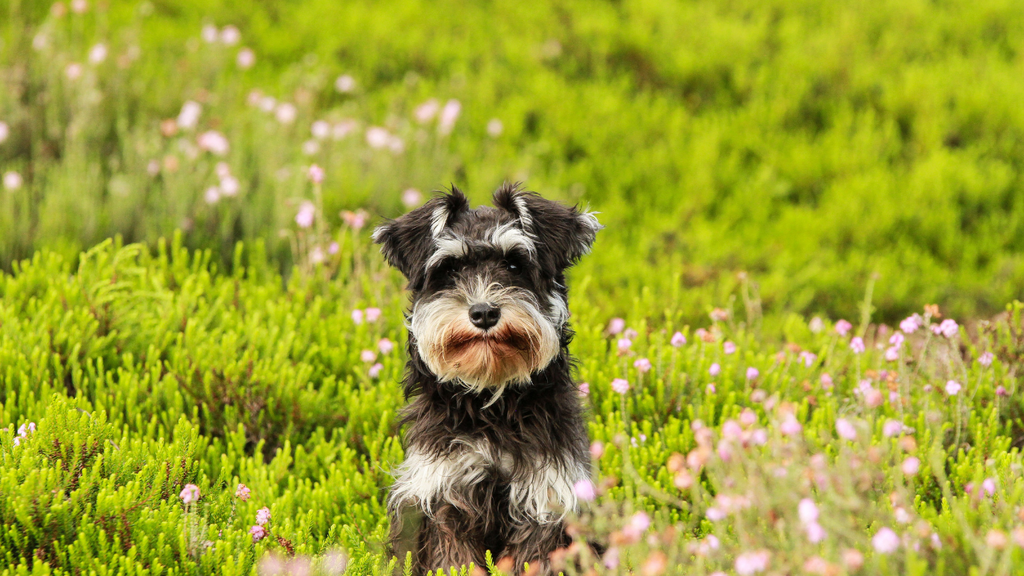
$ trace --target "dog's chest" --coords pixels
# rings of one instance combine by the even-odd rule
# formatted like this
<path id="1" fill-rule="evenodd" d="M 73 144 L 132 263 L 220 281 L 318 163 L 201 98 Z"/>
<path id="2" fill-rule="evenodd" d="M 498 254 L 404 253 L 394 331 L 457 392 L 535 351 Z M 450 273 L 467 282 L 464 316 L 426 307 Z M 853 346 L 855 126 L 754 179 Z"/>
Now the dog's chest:
<path id="1" fill-rule="evenodd" d="M 569 463 L 560 463 L 540 458 L 516 459 L 482 439 L 455 440 L 449 452 L 440 456 L 428 453 L 414 446 L 410 450 L 405 461 L 399 468 L 390 498 L 394 504 L 414 502 L 428 514 L 440 501 L 458 504 L 466 502 L 466 495 L 487 483 L 497 490 L 507 489 L 510 512 L 514 518 L 544 522 L 559 520 L 564 512 L 577 510 L 577 501 L 573 488 L 576 482 L 587 477 L 586 470 L 581 466 Z"/>

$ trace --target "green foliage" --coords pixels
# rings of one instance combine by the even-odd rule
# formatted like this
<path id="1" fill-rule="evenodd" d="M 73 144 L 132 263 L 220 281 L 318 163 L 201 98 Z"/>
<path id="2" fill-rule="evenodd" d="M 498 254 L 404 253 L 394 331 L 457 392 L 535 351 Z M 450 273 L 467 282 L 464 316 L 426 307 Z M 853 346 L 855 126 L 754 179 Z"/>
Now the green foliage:
<path id="1" fill-rule="evenodd" d="M 27 257 L 43 245 L 69 256 L 114 234 L 151 243 L 181 227 L 187 247 L 213 248 L 226 259 L 236 240 L 263 239 L 282 270 L 290 269 L 289 243 L 280 237 L 308 192 L 303 178 L 309 161 L 327 167 L 321 217 L 336 226 L 340 209 L 368 208 L 376 217 L 400 213 L 400 193 L 407 188 L 434 189 L 455 181 L 480 202 L 504 179 L 521 179 L 548 196 L 591 204 L 608 227 L 583 272 L 593 277 L 587 296 L 622 314 L 645 287 L 652 305 L 684 295 L 683 313 L 691 323 L 735 291 L 742 271 L 756 283 L 765 309 L 850 316 L 868 279 L 878 276 L 877 318 L 891 321 L 930 301 L 960 316 L 988 315 L 1019 294 L 1024 265 L 1015 248 L 1024 243 L 1024 206 L 1019 195 L 1024 119 L 1017 104 L 1024 96 L 1016 34 L 1024 19 L 1015 0 L 852 4 L 789 0 L 681 3 L 643 0 L 601 4 L 573 0 L 546 4 L 441 3 L 308 0 L 281 5 L 190 0 L 183 2 L 115 2 L 106 10 L 58 16 L 41 3 L 18 1 L 0 7 L 0 119 L 11 126 L 11 137 L 0 145 L 0 170 L 20 172 L 26 184 L 0 196 L 0 263 Z M 431 98 L 460 100 L 463 110 L 450 136 L 414 119 L 415 107 Z M 239 196 L 208 205 L 203 199 L 222 160 L 240 184 Z M 284 125 L 246 101 L 254 95 L 297 105 L 295 122 Z M 204 106 L 196 127 L 161 133 L 161 121 L 176 118 L 187 99 Z M 339 140 L 310 138 L 315 120 L 353 121 L 354 132 Z M 372 149 L 363 139 L 370 126 L 385 127 L 404 144 L 400 153 Z M 241 44 L 206 43 L 199 38 L 202 24 L 239 26 Z M 222 132 L 231 145 L 224 157 L 197 150 L 197 135 L 210 129 Z M 234 62 L 242 45 L 255 49 L 256 67 L 242 71 Z M 343 73 L 355 78 L 352 92 L 336 92 L 333 80 Z M 108 47 L 107 59 L 92 65 L 87 56 L 97 42 Z M 497 138 L 486 132 L 492 118 L 504 125 Z M 71 64 L 81 64 L 80 76 L 67 76 Z"/>
<path id="2" fill-rule="evenodd" d="M 108 242 L 82 254 L 76 265 L 45 251 L 0 278 L 0 486 L 0 550 L 12 573 L 96 571 L 100 573 L 255 573 L 260 562 L 312 562 L 312 568 L 327 575 L 336 550 L 345 550 L 349 574 L 388 574 L 405 560 L 384 556 L 386 491 L 391 467 L 403 459 L 395 415 L 404 401 L 398 383 L 405 360 L 401 347 L 377 357 L 384 367 L 375 380 L 361 354 L 376 349 L 380 337 L 401 343 L 404 297 L 392 274 L 381 274 L 382 261 L 348 242 L 336 276 L 295 274 L 286 282 L 264 263 L 261 249 L 236 250 L 232 272 L 220 272 L 208 253 L 186 251 L 179 238 L 154 250 Z M 996 575 L 1021 558 L 1012 547 L 997 555 L 984 550 L 988 530 L 1011 533 L 1024 487 L 1019 450 L 1021 404 L 1012 354 L 1021 349 L 1021 304 L 1012 305 L 1006 319 L 979 326 L 972 341 L 951 340 L 923 328 L 909 337 L 898 362 L 888 362 L 874 345 L 887 340 L 887 332 L 865 325 L 869 352 L 859 356 L 832 329 L 785 320 L 789 337 L 756 338 L 744 327 L 757 319 L 723 311 L 699 333 L 683 325 L 650 323 L 638 314 L 626 318 L 636 333 L 628 350 L 619 350 L 598 304 L 577 298 L 572 304 L 580 378 L 588 383 L 592 439 L 604 445 L 596 463 L 600 497 L 576 528 L 583 537 L 617 545 L 624 565 L 639 566 L 658 553 L 696 575 L 727 567 L 736 555 L 762 546 L 771 548 L 773 566 L 795 568 L 816 553 L 834 563 L 845 548 L 860 549 L 880 573 L 931 567 L 950 575 L 977 565 Z M 911 514 L 915 538 L 921 538 L 927 554 L 870 555 L 869 537 L 883 525 L 901 529 L 893 514 Z M 818 502 L 832 538 L 820 549 L 802 542 L 794 503 L 805 496 Z M 624 542 L 620 533 L 631 513 L 649 512 L 662 545 Z M 718 524 L 705 519 L 722 494 L 742 495 L 749 485 L 754 504 Z M 738 418 L 748 436 L 763 429 L 765 443 L 733 448 L 733 460 L 714 457 Z M 262 507 L 270 509 L 269 536 L 254 544 L 248 531 Z M 799 476 L 818 474 L 833 483 L 829 489 L 776 476 L 780 466 Z M 721 540 L 721 555 L 692 555 L 709 532 Z M 351 310 L 376 306 L 384 310 L 380 321 L 355 323 Z M 859 440 L 848 444 L 835 433 L 840 417 L 854 423 Z M 198 485 L 202 498 L 186 505 L 179 496 L 186 484 Z M 620 396 L 609 384 L 613 378 L 627 378 L 632 391 Z M 919 458 L 919 474 L 900 473 L 902 459 Z M 947 397 L 943 383 L 954 378 L 964 385 L 961 394 Z M 668 342 L 677 327 L 691 342 L 677 347 Z M 990 367 L 976 361 L 986 349 L 998 352 Z M 240 482 L 253 491 L 247 502 L 233 495 Z M 781 423 L 799 422 L 803 432 L 794 439 Z M 908 427 L 894 438 L 886 429 L 892 420 Z M 882 390 L 878 406 L 868 399 L 866 388 Z M 633 366 L 640 357 L 651 359 L 649 373 Z M 931 548 L 930 531 L 941 537 L 942 548 Z M 701 463 L 680 468 L 684 454 Z M 736 343 L 736 353 L 722 351 L 726 340 Z M 38 426 L 33 432 L 16 430 L 30 421 Z"/>

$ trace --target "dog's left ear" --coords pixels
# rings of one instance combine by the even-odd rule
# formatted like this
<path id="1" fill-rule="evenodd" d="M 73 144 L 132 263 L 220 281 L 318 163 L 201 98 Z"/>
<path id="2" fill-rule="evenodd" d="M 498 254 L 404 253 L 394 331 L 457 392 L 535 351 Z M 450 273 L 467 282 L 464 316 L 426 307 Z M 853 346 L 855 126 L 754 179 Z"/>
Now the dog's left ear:
<path id="1" fill-rule="evenodd" d="M 542 266 L 550 267 L 551 271 L 560 271 L 574 264 L 583 256 L 589 252 L 599 230 L 603 228 L 593 213 L 580 210 L 578 206 L 569 207 L 557 202 L 545 199 L 536 193 L 522 190 L 519 183 L 513 184 L 505 183 L 495 193 L 493 197 L 494 206 L 507 211 L 519 219 L 522 229 L 539 243 L 543 249 L 538 250 L 538 258 Z"/>
<path id="2" fill-rule="evenodd" d="M 436 239 L 463 213 L 469 209 L 469 202 L 465 195 L 453 186 L 450 192 L 436 196 L 422 206 L 394 220 L 387 221 L 376 228 L 372 236 L 373 241 L 381 245 L 381 252 L 389 263 L 401 272 L 409 281 L 410 289 L 417 290 L 421 288 L 425 273 L 426 262 L 436 249 Z"/>

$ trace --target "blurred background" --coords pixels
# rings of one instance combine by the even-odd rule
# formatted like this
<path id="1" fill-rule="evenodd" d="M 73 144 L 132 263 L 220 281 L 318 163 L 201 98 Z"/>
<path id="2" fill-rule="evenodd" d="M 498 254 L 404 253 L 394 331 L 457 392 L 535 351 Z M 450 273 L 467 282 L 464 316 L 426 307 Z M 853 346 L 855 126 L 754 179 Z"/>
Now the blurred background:
<path id="1" fill-rule="evenodd" d="M 180 230 L 182 241 L 230 267 L 236 242 L 264 245 L 266 256 L 284 273 L 330 265 L 340 251 L 368 252 L 372 224 L 421 204 L 433 191 L 454 183 L 481 204 L 503 180 L 520 180 L 547 197 L 590 205 L 607 228 L 575 274 L 576 289 L 612 316 L 644 305 L 675 310 L 685 318 L 705 318 L 712 306 L 755 301 L 781 325 L 790 313 L 854 317 L 870 288 L 876 321 L 893 321 L 931 302 L 960 318 L 991 316 L 1020 294 L 1024 279 L 1024 198 L 1021 177 L 1024 149 L 1024 7 L 1017 0 L 834 2 L 818 0 L 638 1 L 535 3 L 301 0 L 252 2 L 231 0 L 72 1 L 5 0 L 0 11 L 0 267 L 8 271 L 43 248 L 70 258 L 109 236 L 151 244 Z M 333 275 L 356 274 L 358 268 L 334 264 Z"/>

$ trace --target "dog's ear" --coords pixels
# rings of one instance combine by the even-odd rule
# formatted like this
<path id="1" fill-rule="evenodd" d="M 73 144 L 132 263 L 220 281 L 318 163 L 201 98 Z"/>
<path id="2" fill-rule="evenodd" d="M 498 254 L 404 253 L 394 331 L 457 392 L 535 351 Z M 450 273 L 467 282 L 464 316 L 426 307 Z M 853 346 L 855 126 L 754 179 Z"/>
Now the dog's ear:
<path id="1" fill-rule="evenodd" d="M 377 227 L 372 236 L 374 242 L 381 245 L 381 252 L 389 263 L 401 272 L 409 281 L 411 289 L 418 290 L 421 286 L 425 271 L 425 265 L 430 256 L 436 249 L 436 240 L 455 220 L 461 214 L 469 209 L 468 198 L 459 190 L 452 185 L 450 192 L 437 195 L 422 206 L 394 220 L 390 220 Z"/>
<path id="2" fill-rule="evenodd" d="M 539 244 L 538 257 L 540 264 L 550 271 L 559 272 L 576 263 L 581 257 L 589 252 L 598 232 L 602 227 L 593 213 L 580 210 L 578 206 L 569 207 L 557 202 L 545 199 L 534 192 L 524 191 L 520 183 L 504 183 L 493 195 L 493 205 L 508 212 L 518 219 L 523 230 Z"/>

